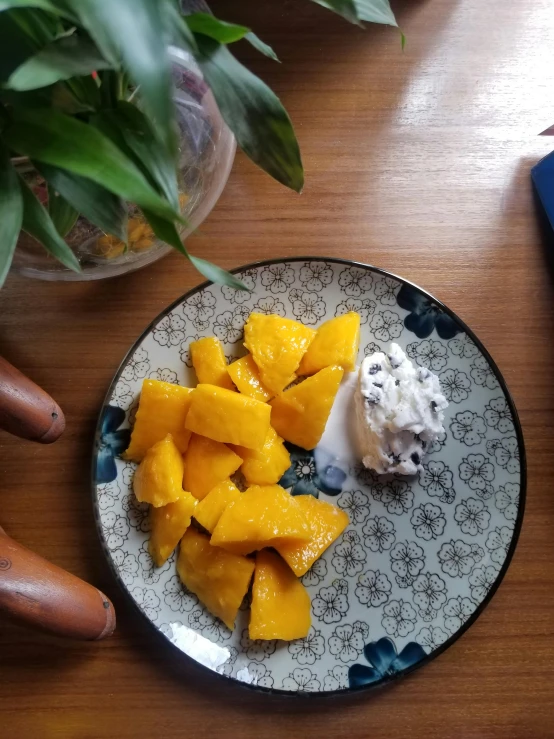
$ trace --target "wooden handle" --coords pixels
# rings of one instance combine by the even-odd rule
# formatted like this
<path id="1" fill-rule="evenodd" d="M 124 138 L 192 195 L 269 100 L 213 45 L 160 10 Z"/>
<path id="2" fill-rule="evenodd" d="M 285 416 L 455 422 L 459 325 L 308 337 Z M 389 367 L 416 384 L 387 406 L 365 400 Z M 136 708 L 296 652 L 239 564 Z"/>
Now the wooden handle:
<path id="1" fill-rule="evenodd" d="M 65 420 L 64 415 L 57 403 L 43 390 L 31 380 L 0 356 L 0 428 L 25 439 L 46 443 L 52 443 L 60 436 L 65 427 Z"/>
<path id="2" fill-rule="evenodd" d="M 57 635 L 84 640 L 99 640 L 111 635 L 115 628 L 116 620 L 113 604 L 104 594 L 89 584 L 51 563 L 14 541 L 0 527 L 0 613 L 18 621 Z"/>

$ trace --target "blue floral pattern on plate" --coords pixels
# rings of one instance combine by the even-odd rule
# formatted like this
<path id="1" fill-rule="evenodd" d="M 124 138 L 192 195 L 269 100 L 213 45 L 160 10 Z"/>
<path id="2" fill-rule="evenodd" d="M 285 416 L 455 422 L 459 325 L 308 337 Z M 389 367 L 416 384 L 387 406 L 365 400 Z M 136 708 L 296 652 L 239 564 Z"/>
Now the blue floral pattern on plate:
<path id="1" fill-rule="evenodd" d="M 389 678 L 413 666 L 426 657 L 426 653 L 421 645 L 415 642 L 409 642 L 399 654 L 392 639 L 386 637 L 368 644 L 364 649 L 364 655 L 370 666 L 356 663 L 349 668 L 349 681 L 350 687 L 360 687 Z"/>
<path id="2" fill-rule="evenodd" d="M 99 428 L 96 457 L 96 480 L 97 484 L 109 483 L 115 480 L 117 476 L 117 470 L 115 462 L 115 458 L 121 455 L 129 445 L 130 433 L 130 428 L 119 429 L 125 419 L 125 412 L 117 406 L 107 405 L 103 410 Z"/>
<path id="3" fill-rule="evenodd" d="M 474 336 L 427 294 L 399 279 L 369 267 L 331 259 L 312 258 L 254 265 L 239 273 L 253 291 L 246 294 L 212 285 L 193 291 L 168 308 L 134 346 L 113 383 L 99 421 L 94 460 L 96 516 L 106 554 L 122 585 L 155 628 L 200 663 L 227 677 L 262 690 L 310 693 L 364 689 L 397 677 L 450 644 L 470 624 L 505 572 L 521 524 L 525 494 L 525 457 L 519 425 L 503 381 Z M 222 340 L 227 358 L 243 355 L 243 325 L 252 310 L 294 318 L 316 328 L 323 321 L 356 309 L 361 315 L 360 361 L 364 354 L 385 350 L 393 339 L 407 352 L 413 362 L 436 372 L 451 403 L 445 414 L 445 433 L 430 447 L 421 472 L 415 478 L 381 477 L 362 467 L 346 434 L 339 445 L 325 434 L 316 450 L 306 451 L 287 443 L 292 463 L 280 481 L 294 495 L 308 494 L 346 510 L 351 524 L 302 578 L 312 601 L 312 629 L 306 638 L 288 643 L 252 641 L 248 635 L 248 598 L 240 609 L 233 633 L 217 620 L 180 584 L 173 557 L 160 569 L 154 567 L 148 552 L 149 523 L 148 506 L 137 502 L 131 490 L 136 465 L 120 458 L 128 442 L 143 379 L 150 377 L 187 386 L 195 383 L 188 347 L 191 340 L 214 334 Z"/>
<path id="4" fill-rule="evenodd" d="M 396 297 L 399 306 L 409 312 L 404 321 L 405 327 L 421 339 L 427 339 L 435 329 L 439 337 L 443 339 L 451 339 L 461 332 L 459 325 L 433 301 L 413 286 L 404 284 Z"/>
<path id="5" fill-rule="evenodd" d="M 332 497 L 340 494 L 343 484 L 347 477 L 346 472 L 335 465 L 321 463 L 320 458 L 312 451 L 308 451 L 287 442 L 285 445 L 290 454 L 291 464 L 278 483 L 283 487 L 290 490 L 293 495 L 311 495 L 315 498 L 319 498 L 320 491 Z"/>

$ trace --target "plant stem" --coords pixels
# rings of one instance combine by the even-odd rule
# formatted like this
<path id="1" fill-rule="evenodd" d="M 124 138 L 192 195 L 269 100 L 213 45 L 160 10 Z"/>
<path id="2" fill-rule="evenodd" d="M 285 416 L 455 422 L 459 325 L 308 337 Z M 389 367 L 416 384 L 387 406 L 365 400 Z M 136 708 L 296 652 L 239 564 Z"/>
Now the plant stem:
<path id="1" fill-rule="evenodd" d="M 107 108 L 114 108 L 118 98 L 118 74 L 112 70 L 108 70 L 101 72 L 102 83 L 100 89 L 102 105 Z"/>
<path id="2" fill-rule="evenodd" d="M 123 71 L 118 72 L 118 100 L 125 100 L 125 96 L 129 83 L 129 79 L 127 74 Z"/>
<path id="3" fill-rule="evenodd" d="M 140 86 L 137 86 L 131 93 L 127 99 L 127 102 L 131 102 L 138 92 L 140 88 Z"/>

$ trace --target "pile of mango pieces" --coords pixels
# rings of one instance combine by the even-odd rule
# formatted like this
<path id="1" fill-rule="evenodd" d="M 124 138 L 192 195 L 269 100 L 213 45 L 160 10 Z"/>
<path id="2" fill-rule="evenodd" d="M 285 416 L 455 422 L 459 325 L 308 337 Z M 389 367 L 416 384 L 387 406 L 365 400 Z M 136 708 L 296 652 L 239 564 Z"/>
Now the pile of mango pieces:
<path id="1" fill-rule="evenodd" d="M 182 582 L 216 616 L 232 630 L 240 606 L 252 583 L 252 600 L 249 632 L 251 639 L 295 639 L 307 636 L 311 621 L 309 596 L 300 579 L 348 525 L 348 515 L 333 505 L 308 495 L 294 496 L 277 484 L 291 463 L 284 440 L 311 451 L 320 441 L 344 372 L 355 368 L 359 344 L 360 314 L 350 312 L 323 323 L 317 331 L 298 322 L 277 315 L 251 314 L 243 330 L 248 354 L 228 365 L 220 341 L 210 336 L 191 343 L 190 352 L 198 383 L 194 389 L 151 379 L 145 379 L 126 458 L 140 463 L 132 483 L 137 500 L 151 504 L 151 535 L 148 548 L 156 565 L 162 567 L 180 542 L 177 569 Z M 240 471 L 245 489 L 242 493 L 231 478 Z"/>

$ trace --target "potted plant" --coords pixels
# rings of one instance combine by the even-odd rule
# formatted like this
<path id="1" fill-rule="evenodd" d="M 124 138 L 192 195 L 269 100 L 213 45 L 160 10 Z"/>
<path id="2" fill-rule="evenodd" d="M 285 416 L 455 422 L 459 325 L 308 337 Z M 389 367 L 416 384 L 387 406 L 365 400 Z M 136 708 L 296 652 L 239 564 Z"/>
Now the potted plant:
<path id="1" fill-rule="evenodd" d="M 5 280 L 15 249 L 40 243 L 49 254 L 75 273 L 83 270 L 79 246 L 91 240 L 99 263 L 126 254 L 151 250 L 161 241 L 183 253 L 205 277 L 215 282 L 243 287 L 232 275 L 202 259 L 189 254 L 182 240 L 187 228 L 187 191 L 179 165 L 179 131 L 184 132 L 176 92 L 185 83 L 187 96 L 205 106 L 206 95 L 212 94 L 216 102 L 206 129 L 213 132 L 220 114 L 241 148 L 258 165 L 283 184 L 299 192 L 303 185 L 303 169 L 299 149 L 290 119 L 274 92 L 234 58 L 227 46 L 243 38 L 262 52 L 276 60 L 275 52 L 244 26 L 223 22 L 206 12 L 187 12 L 174 0 L 0 0 L 0 286 Z M 366 20 L 397 25 L 387 0 L 315 0 L 356 23 Z"/>

